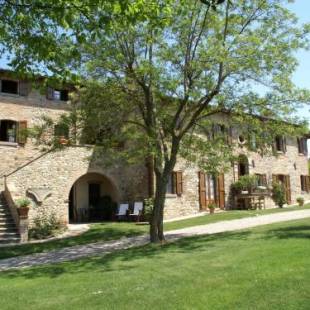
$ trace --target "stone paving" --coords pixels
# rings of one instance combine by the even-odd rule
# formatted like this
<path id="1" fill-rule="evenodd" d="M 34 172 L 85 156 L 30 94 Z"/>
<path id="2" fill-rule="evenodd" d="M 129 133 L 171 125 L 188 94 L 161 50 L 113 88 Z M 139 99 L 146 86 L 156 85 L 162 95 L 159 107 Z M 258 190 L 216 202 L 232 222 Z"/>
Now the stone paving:
<path id="1" fill-rule="evenodd" d="M 149 237 L 146 235 L 120 239 L 115 241 L 91 243 L 91 244 L 69 247 L 44 253 L 40 253 L 36 254 L 0 260 L 0 271 L 12 269 L 29 267 L 47 264 L 64 262 L 97 255 L 105 255 L 114 251 L 144 245 L 149 242 Z M 233 231 L 250 228 L 263 225 L 306 218 L 310 218 L 310 210 L 302 210 L 300 211 L 294 211 L 265 215 L 234 220 L 223 221 L 211 224 L 195 226 L 177 230 L 166 232 L 165 236 L 168 241 L 173 241 L 185 237 L 212 234 L 223 232 Z"/>

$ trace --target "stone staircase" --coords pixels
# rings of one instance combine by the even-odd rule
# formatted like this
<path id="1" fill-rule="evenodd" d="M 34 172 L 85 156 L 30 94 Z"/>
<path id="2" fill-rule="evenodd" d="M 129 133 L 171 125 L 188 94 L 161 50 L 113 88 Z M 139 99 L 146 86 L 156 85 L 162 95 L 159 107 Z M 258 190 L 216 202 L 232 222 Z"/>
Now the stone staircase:
<path id="1" fill-rule="evenodd" d="M 2 244 L 19 243 L 20 241 L 20 236 L 18 232 L 14 221 L 10 213 L 9 207 L 8 207 L 2 194 L 0 192 L 0 245 Z"/>

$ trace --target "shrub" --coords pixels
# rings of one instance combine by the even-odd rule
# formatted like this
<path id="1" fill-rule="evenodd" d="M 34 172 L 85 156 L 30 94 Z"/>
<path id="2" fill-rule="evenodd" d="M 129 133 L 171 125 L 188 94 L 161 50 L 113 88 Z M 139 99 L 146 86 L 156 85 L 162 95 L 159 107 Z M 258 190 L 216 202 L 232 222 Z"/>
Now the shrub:
<path id="1" fill-rule="evenodd" d="M 209 204 L 208 207 L 209 209 L 213 209 L 217 208 L 217 205 L 213 203 Z"/>
<path id="2" fill-rule="evenodd" d="M 18 208 L 25 208 L 30 206 L 31 202 L 28 198 L 24 197 L 26 198 L 21 198 L 16 200 L 16 204 Z"/>
<path id="3" fill-rule="evenodd" d="M 286 199 L 284 186 L 282 184 L 275 182 L 272 185 L 272 198 L 276 204 L 277 205 L 281 208 L 283 207 L 283 205 L 287 202 Z"/>
<path id="4" fill-rule="evenodd" d="M 250 191 L 255 188 L 257 187 L 258 179 L 256 175 L 243 175 L 245 176 L 241 176 L 238 181 L 237 181 L 231 185 L 232 189 L 236 191 L 248 190 Z"/>
<path id="5" fill-rule="evenodd" d="M 60 222 L 55 215 L 56 214 L 45 215 L 47 214 L 41 214 L 35 218 L 33 222 L 34 226 L 29 230 L 29 237 L 32 239 L 44 239 L 55 236 L 60 230 L 61 228 L 61 224 Z"/>
<path id="6" fill-rule="evenodd" d="M 303 206 L 304 204 L 304 198 L 302 197 L 298 197 L 296 200 L 299 205 L 299 206 Z"/>

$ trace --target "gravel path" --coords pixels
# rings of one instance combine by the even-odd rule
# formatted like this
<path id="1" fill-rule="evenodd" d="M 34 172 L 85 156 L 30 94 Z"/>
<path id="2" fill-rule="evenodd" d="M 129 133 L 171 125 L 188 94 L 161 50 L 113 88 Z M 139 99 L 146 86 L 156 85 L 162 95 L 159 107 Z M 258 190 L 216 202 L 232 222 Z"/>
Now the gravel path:
<path id="1" fill-rule="evenodd" d="M 127 238 L 123 238 L 119 240 L 107 242 L 100 242 L 77 246 L 69 247 L 44 253 L 40 253 L 36 254 L 0 260 L 0 271 L 9 270 L 9 269 L 30 267 L 40 265 L 54 263 L 79 259 L 85 257 L 97 255 L 105 255 L 114 251 L 144 245 L 150 241 L 147 235 Z M 280 213 L 259 216 L 227 221 L 223 221 L 211 224 L 196 226 L 167 232 L 165 235 L 167 240 L 173 241 L 185 237 L 199 235 L 215 234 L 216 233 L 240 230 L 263 225 L 306 218 L 310 218 L 310 210 L 302 210 L 300 211 L 291 211 Z"/>

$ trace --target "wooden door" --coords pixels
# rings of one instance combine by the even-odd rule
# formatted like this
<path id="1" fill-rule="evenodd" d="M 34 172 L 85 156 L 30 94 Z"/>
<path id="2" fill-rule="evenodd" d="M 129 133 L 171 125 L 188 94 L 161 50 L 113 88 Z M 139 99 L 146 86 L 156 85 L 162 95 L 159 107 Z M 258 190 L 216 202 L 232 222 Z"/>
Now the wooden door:
<path id="1" fill-rule="evenodd" d="M 200 210 L 206 210 L 207 206 L 206 199 L 206 177 L 205 173 L 201 172 L 198 173 L 199 181 L 199 196 Z"/>
<path id="2" fill-rule="evenodd" d="M 224 174 L 220 174 L 217 179 L 217 202 L 220 209 L 224 209 L 225 207 L 225 187 L 224 178 Z"/>

